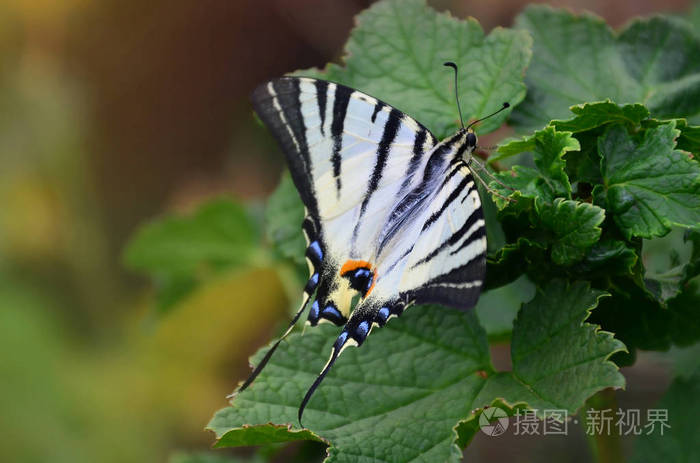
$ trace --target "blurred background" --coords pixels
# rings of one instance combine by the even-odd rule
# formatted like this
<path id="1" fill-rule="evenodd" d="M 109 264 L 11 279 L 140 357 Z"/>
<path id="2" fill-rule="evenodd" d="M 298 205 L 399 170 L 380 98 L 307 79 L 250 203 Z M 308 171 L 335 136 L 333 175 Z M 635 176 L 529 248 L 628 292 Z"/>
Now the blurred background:
<path id="1" fill-rule="evenodd" d="M 247 357 L 273 334 L 277 321 L 285 318 L 289 302 L 281 282 L 263 269 L 229 273 L 198 289 L 168 315 L 154 321 L 152 291 L 147 280 L 123 269 L 121 254 L 126 241 L 140 223 L 166 213 L 186 213 L 205 200 L 223 195 L 260 203 L 276 185 L 283 167 L 281 156 L 263 128 L 255 123 L 247 95 L 262 81 L 290 71 L 338 61 L 356 14 L 372 2 L 307 0 L 233 1 L 200 0 L 164 1 L 5 0 L 0 3 L 0 452 L 4 461 L 178 461 L 183 453 L 206 451 L 214 437 L 203 429 L 214 411 L 226 405 L 225 396 L 247 372 Z M 688 11 L 690 0 L 609 1 L 551 1 L 554 5 L 594 11 L 616 27 L 639 14 Z M 526 2 L 515 0 L 430 2 L 436 9 L 477 18 L 486 29 L 509 25 Z M 659 398 L 669 381 L 658 367 L 648 378 L 643 362 L 628 374 L 641 376 L 643 400 L 648 404 Z M 467 453 L 472 461 L 500 455 L 504 450 L 478 437 Z M 570 442 L 528 440 L 536 453 L 541 445 L 565 449 Z"/>

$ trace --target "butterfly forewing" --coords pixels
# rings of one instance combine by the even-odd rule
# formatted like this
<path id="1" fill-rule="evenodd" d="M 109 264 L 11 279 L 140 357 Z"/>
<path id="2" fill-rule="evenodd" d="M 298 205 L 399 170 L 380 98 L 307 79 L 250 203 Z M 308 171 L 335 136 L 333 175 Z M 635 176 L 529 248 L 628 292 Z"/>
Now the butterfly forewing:
<path id="1" fill-rule="evenodd" d="M 391 211 L 390 207 L 420 183 L 428 153 L 436 143 L 434 136 L 424 127 L 408 116 L 375 98 L 341 85 L 315 79 L 286 77 L 261 85 L 252 96 L 256 111 L 278 140 L 288 161 L 292 177 L 316 229 L 315 236 L 308 236 L 310 243 L 319 242 L 324 268 L 311 269 L 320 272 L 318 303 L 321 320 L 324 307 L 332 305 L 347 316 L 349 297 L 338 293 L 345 289 L 343 280 L 334 279 L 346 261 L 363 261 L 376 266 L 376 243 Z"/>

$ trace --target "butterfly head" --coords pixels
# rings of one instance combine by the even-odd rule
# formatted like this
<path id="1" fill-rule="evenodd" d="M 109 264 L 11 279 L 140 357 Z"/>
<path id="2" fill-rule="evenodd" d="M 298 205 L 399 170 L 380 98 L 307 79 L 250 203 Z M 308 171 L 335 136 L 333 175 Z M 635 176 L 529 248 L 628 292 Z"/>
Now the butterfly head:
<path id="1" fill-rule="evenodd" d="M 465 141 L 467 148 L 467 150 L 471 152 L 472 151 L 476 148 L 477 144 L 477 138 L 476 134 L 472 131 L 468 129 L 466 136 Z"/>

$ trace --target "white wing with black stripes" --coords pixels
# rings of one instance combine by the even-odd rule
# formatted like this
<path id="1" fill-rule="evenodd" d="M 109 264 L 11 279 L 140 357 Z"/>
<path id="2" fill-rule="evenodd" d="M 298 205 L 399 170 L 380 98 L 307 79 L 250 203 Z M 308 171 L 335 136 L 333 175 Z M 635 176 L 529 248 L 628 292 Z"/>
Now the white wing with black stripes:
<path id="1" fill-rule="evenodd" d="M 344 327 L 333 346 L 330 360 L 308 392 L 299 410 L 299 419 L 307 402 L 344 347 L 362 344 L 374 325 L 383 326 L 391 316 L 398 316 L 410 304 L 434 302 L 461 309 L 475 306 L 484 279 L 486 243 L 484 223 L 479 195 L 464 156 L 470 154 L 476 145 L 476 135 L 463 129 L 441 143 L 421 124 L 398 110 L 370 96 L 339 84 L 308 78 L 284 77 L 259 86 L 253 94 L 254 109 L 278 141 L 287 159 L 293 179 L 308 213 L 302 225 L 307 241 L 307 259 L 311 273 L 304 292 L 304 300 L 286 335 L 313 297 L 307 321 L 313 325 L 325 320 Z M 272 348 L 241 389 L 249 386 L 279 343 Z M 358 293 L 361 298 L 351 313 L 351 301 Z"/>

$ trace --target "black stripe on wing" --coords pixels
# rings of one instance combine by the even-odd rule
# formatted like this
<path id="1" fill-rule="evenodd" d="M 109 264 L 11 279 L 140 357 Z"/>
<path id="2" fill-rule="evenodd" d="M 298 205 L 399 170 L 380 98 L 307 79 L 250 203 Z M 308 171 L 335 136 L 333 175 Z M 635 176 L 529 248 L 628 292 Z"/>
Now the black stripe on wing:
<path id="1" fill-rule="evenodd" d="M 406 190 L 410 184 L 413 176 L 420 165 L 424 154 L 424 146 L 429 132 L 425 128 L 421 128 L 417 133 L 414 141 L 414 145 L 412 151 L 412 155 L 407 168 L 402 185 L 399 191 L 399 196 L 403 196 L 406 192 Z"/>
<path id="2" fill-rule="evenodd" d="M 382 136 L 378 145 L 375 163 L 368 185 L 367 190 L 360 207 L 360 213 L 353 231 L 353 235 L 352 244 L 354 249 L 360 226 L 370 200 L 377 189 L 385 168 L 389 154 L 389 149 L 398 133 L 403 115 L 399 110 L 392 108 L 385 123 Z"/>
<path id="3" fill-rule="evenodd" d="M 460 195 L 464 195 L 464 198 L 468 197 L 469 193 L 476 188 L 476 187 L 470 174 L 463 178 L 455 189 L 452 191 L 439 210 L 433 213 L 424 224 L 422 231 L 426 230 L 438 220 L 447 209 Z M 471 185 L 464 191 L 471 181 Z"/>
<path id="4" fill-rule="evenodd" d="M 340 196 L 341 184 L 341 167 L 342 161 L 340 153 L 342 149 L 342 144 L 344 125 L 349 101 L 353 90 L 347 87 L 341 86 L 336 86 L 334 99 L 331 129 L 331 133 L 333 141 L 333 150 L 331 158 L 333 169 L 333 173 L 336 183 L 337 195 Z"/>
<path id="5" fill-rule="evenodd" d="M 314 84 L 316 88 L 317 102 L 319 110 L 320 120 L 320 130 L 322 135 L 325 135 L 325 127 L 324 129 L 326 112 L 327 96 L 328 82 L 321 80 L 316 80 Z"/>
<path id="6" fill-rule="evenodd" d="M 428 263 L 440 253 L 451 251 L 451 247 L 453 246 L 466 236 L 467 243 L 470 243 L 478 239 L 483 238 L 486 234 L 484 225 L 477 226 L 478 221 L 483 221 L 483 212 L 481 207 L 472 213 L 461 227 L 422 258 L 413 264 L 412 270 L 424 264 Z"/>

